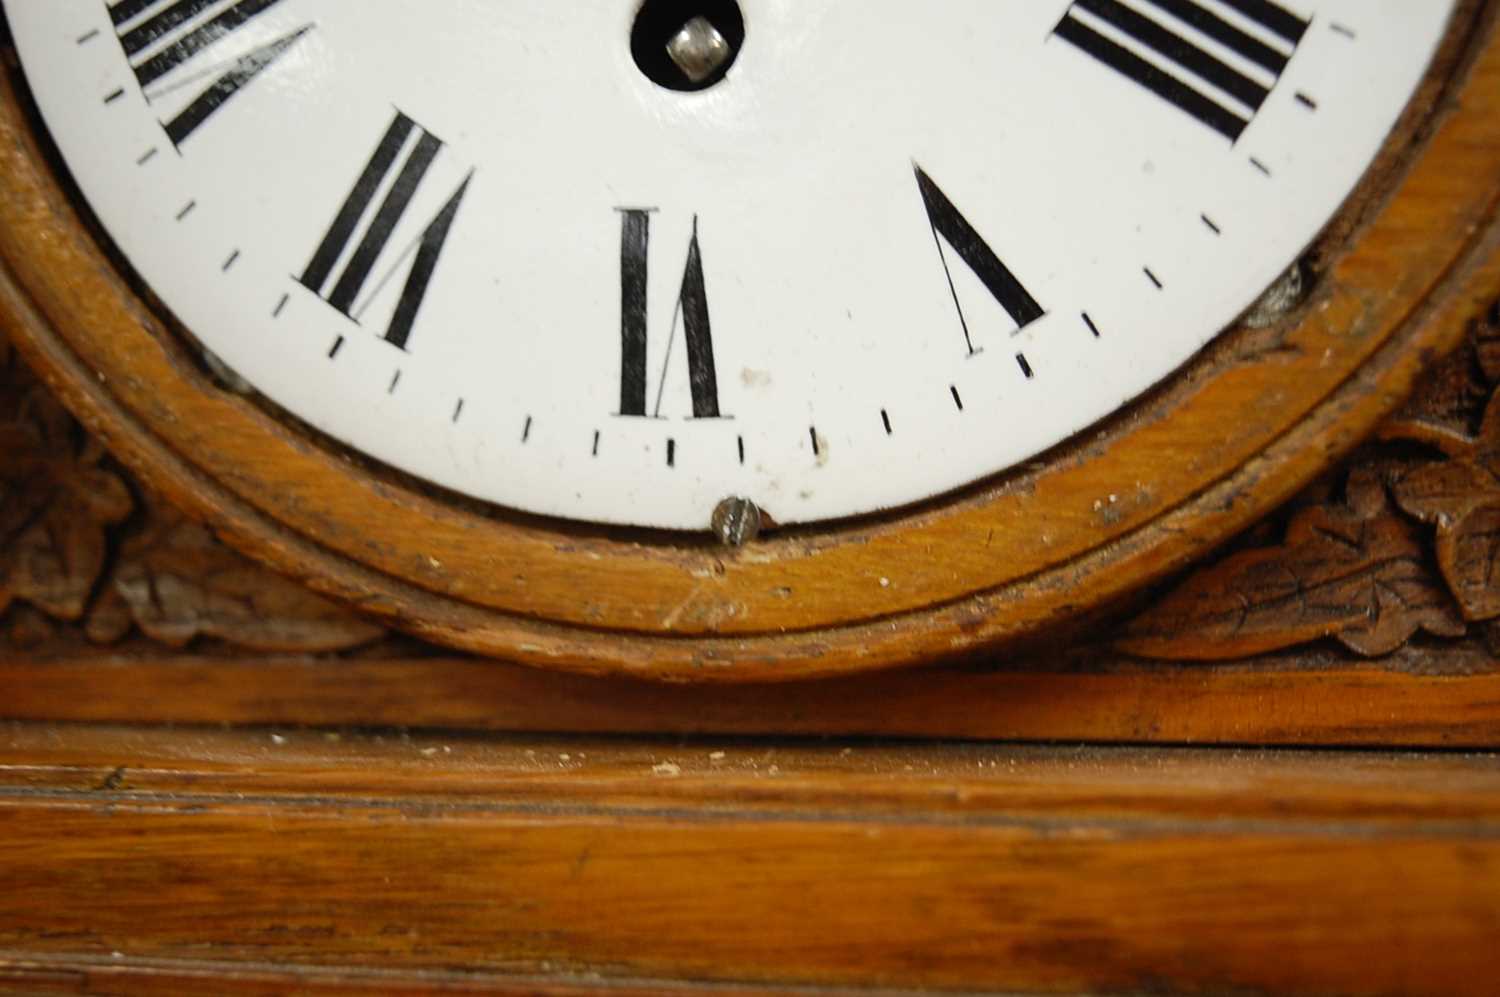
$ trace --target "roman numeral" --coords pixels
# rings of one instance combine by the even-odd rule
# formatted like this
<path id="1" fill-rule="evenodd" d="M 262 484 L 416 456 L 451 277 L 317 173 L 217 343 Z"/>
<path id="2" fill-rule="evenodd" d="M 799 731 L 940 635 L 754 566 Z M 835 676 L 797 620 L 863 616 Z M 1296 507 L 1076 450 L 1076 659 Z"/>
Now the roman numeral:
<path id="1" fill-rule="evenodd" d="M 1075 0 L 1057 27 L 1054 34 L 1223 135 L 1236 142 L 1265 103 L 1311 23 L 1270 0 L 1218 0 L 1265 32 L 1257 36 L 1194 0 L 1135 0 L 1132 6 L 1118 0 Z M 1207 39 L 1238 57 L 1236 65 L 1208 49 Z"/>
<path id="2" fill-rule="evenodd" d="M 1045 316 L 1045 311 L 924 170 L 917 166 L 915 172 L 917 181 L 970 354 L 977 352 L 943 244 L 945 240 L 973 272 L 1021 329 Z"/>
<path id="3" fill-rule="evenodd" d="M 148 101 L 161 97 L 153 93 L 152 86 L 207 52 L 283 0 L 241 0 L 204 19 L 219 0 L 119 0 L 108 7 L 120 43 Z M 234 96 L 277 61 L 313 28 L 309 23 L 236 58 L 212 84 L 163 125 L 174 146 L 180 146 Z"/>
<path id="4" fill-rule="evenodd" d="M 360 297 L 388 248 L 397 227 L 406 214 L 444 144 L 399 110 L 298 281 L 356 323 L 371 300 Z M 399 254 L 376 284 L 376 293 L 411 258 L 407 279 L 383 339 L 404 350 L 451 230 L 472 179 L 472 170 L 410 246 Z M 367 225 L 365 219 L 392 173 L 395 177 Z"/>
<path id="5" fill-rule="evenodd" d="M 622 217 L 621 266 L 622 307 L 621 314 L 622 355 L 620 416 L 647 416 L 648 284 L 649 267 L 650 209 L 619 209 Z M 693 414 L 696 419 L 721 418 L 713 343 L 697 219 L 695 215 L 683 277 L 674 312 L 652 416 L 659 417 L 666 379 L 680 321 L 684 331 Z"/>

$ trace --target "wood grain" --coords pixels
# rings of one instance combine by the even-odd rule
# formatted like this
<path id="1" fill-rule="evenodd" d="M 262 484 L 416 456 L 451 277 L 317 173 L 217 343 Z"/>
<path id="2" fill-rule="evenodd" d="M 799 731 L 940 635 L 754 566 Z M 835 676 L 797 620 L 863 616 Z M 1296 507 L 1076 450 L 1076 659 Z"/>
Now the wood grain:
<path id="1" fill-rule="evenodd" d="M 1490 993 L 1493 939 L 1500 930 L 1500 766 L 1493 755 L 1382 756 L 984 747 L 827 748 L 744 744 L 717 747 L 590 740 L 365 739 L 198 732 L 164 742 L 131 730 L 54 730 L 4 729 L 0 773 L 0 945 L 9 959 L 193 960 L 311 968 L 495 973 L 754 984 L 1002 989 L 1050 992 Z"/>
<path id="2" fill-rule="evenodd" d="M 1436 69 L 1370 182 L 1314 253 L 1320 278 L 1312 305 L 1281 329 L 1230 334 L 1151 399 L 1033 467 L 927 509 L 838 529 L 781 535 L 737 554 L 667 536 L 579 532 L 426 494 L 384 472 L 362 466 L 252 404 L 220 392 L 116 272 L 50 173 L 11 85 L 5 91 L 0 149 L 0 297 L 17 342 L 88 425 L 172 499 L 237 545 L 294 576 L 430 640 L 529 663 L 688 681 L 772 680 L 860 670 L 969 652 L 1096 609 L 1188 562 L 1276 506 L 1367 433 L 1402 397 L 1431 353 L 1448 349 L 1500 286 L 1500 243 L 1494 226 L 1500 154 L 1500 46 L 1494 42 L 1494 3 L 1465 3 Z"/>
<path id="3" fill-rule="evenodd" d="M 52 957 L 0 952 L 0 992 L 40 995 L 86 995 L 90 997 L 136 997 L 165 994 L 175 997 L 342 997 L 423 997 L 427 995 L 462 994 L 562 997 L 703 995 L 707 997 L 769 997 L 774 994 L 805 994 L 826 997 L 858 994 L 864 997 L 912 997 L 912 991 L 894 991 L 881 988 L 771 987 L 650 980 L 619 980 L 584 974 L 575 980 L 469 971 L 375 971 L 358 969 L 212 962 L 207 960 L 159 960 Z"/>
<path id="4" fill-rule="evenodd" d="M 488 730 L 499 731 L 875 737 L 933 737 L 1019 741 L 1225 745 L 1245 744 L 1475 748 L 1500 746 L 1500 666 L 1485 647 L 1466 643 L 1439 656 L 1423 648 L 1405 649 L 1381 664 L 1352 663 L 1332 653 L 1287 653 L 1250 664 L 1187 667 L 1173 663 L 1149 664 L 1105 653 L 1064 655 L 985 668 L 931 668 L 785 685 L 682 687 L 541 673 L 528 668 L 454 657 L 328 659 L 161 655 L 148 648 L 104 653 L 86 647 L 44 658 L 0 655 L 0 718 L 30 721 Z"/>

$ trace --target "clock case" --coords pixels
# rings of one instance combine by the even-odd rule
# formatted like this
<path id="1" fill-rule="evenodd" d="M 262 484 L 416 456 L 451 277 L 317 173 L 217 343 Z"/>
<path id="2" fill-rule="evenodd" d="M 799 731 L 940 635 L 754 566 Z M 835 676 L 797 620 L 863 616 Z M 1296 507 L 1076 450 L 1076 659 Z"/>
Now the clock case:
<path id="1" fill-rule="evenodd" d="M 1493 178 L 1500 174 L 1500 66 L 1492 4 L 1463 3 L 1433 68 L 1362 187 L 1301 263 L 1312 283 L 1307 299 L 1268 327 L 1231 329 L 1166 383 L 1113 418 L 1021 468 L 921 507 L 852 522 L 777 531 L 738 549 L 701 537 L 588 527 L 524 516 L 446 495 L 360 458 L 215 378 L 199 352 L 111 250 L 51 150 L 12 61 L 0 102 L 0 307 L 16 347 L 87 428 L 171 507 L 209 525 L 222 541 L 378 623 L 461 651 L 555 669 L 686 682 L 768 681 L 831 676 L 907 664 L 966 658 L 1078 632 L 1264 518 L 1374 431 L 1435 357 L 1450 353 L 1500 284 Z"/>
<path id="2" fill-rule="evenodd" d="M 1500 65 L 1492 4 L 1471 4 L 1380 172 L 1309 259 L 1315 296 L 1278 328 L 1230 335 L 1176 381 L 1091 438 L 1102 461 L 1158 414 L 1161 446 L 1197 444 L 1223 430 L 1176 420 L 1223 377 L 1246 399 L 1278 389 L 1305 350 L 1342 330 L 1365 356 L 1280 436 L 1166 519 L 1129 508 L 1114 551 L 1102 526 L 1077 534 L 1093 555 L 963 603 L 900 619 L 870 657 L 848 650 L 875 622 L 773 639 L 736 668 L 732 639 L 597 630 L 528 623 L 367 567 L 398 549 L 383 516 L 348 520 L 333 554 L 250 502 L 283 477 L 287 452 L 318 467 L 349 457 L 220 387 L 101 247 L 51 168 L 8 69 L 0 201 L 0 350 L 0 910 L 0 992 L 112 994 L 722 994 L 894 992 L 1490 994 L 1500 843 L 1500 612 L 1490 583 L 1500 447 L 1500 274 L 1495 271 Z M 879 532 L 883 566 L 903 523 L 941 520 L 942 508 L 730 552 L 680 538 L 560 532 L 427 493 L 350 458 L 347 472 L 364 489 L 429 512 L 562 538 L 555 542 L 688 566 L 853 545 Z M 392 624 L 495 652 L 518 640 L 516 659 L 610 672 L 610 678 L 565 674 L 454 652 L 387 630 Z M 168 430 L 175 418 L 234 416 L 216 429 L 240 456 L 276 444 L 223 479 L 205 459 L 215 434 Z M 1048 476 L 1043 466 L 954 499 L 953 516 Z M 629 676 L 693 677 L 823 676 L 800 682 L 640 682 Z M 132 327 L 140 363 L 88 344 Z M 1091 452 L 1083 441 L 1051 458 L 1080 475 Z M 931 667 L 838 676 L 907 655 Z M 1187 530 L 1153 548 L 1154 522 Z M 651 648 L 677 648 L 654 669 Z"/>

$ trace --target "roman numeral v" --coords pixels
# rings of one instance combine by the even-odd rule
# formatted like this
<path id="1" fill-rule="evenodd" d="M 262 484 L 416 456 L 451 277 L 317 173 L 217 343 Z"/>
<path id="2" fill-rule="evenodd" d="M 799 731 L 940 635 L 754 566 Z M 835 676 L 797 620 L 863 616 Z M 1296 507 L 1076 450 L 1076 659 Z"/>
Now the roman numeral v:
<path id="1" fill-rule="evenodd" d="M 920 166 L 915 166 L 915 175 L 970 355 L 978 352 L 944 246 L 945 242 L 972 271 L 1021 330 L 1045 316 L 1044 309 L 946 195 Z"/>

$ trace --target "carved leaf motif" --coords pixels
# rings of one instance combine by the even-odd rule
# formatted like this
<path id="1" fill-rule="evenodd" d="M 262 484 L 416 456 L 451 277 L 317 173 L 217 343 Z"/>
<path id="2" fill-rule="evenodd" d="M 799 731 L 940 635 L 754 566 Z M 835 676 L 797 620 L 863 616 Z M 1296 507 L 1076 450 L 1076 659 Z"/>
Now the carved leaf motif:
<path id="1" fill-rule="evenodd" d="M 1226 660 L 1266 653 L 1332 636 L 1360 655 L 1377 656 L 1394 652 L 1420 630 L 1447 637 L 1461 637 L 1467 629 L 1450 596 L 1426 565 L 1420 528 L 1391 509 L 1383 487 L 1372 473 L 1357 472 L 1349 478 L 1347 505 L 1311 507 L 1294 517 L 1282 546 L 1246 551 L 1200 572 L 1128 626 L 1118 645 L 1128 653 L 1175 660 Z"/>
<path id="2" fill-rule="evenodd" d="M 99 466 L 105 451 L 97 444 L 81 437 L 67 412 L 40 388 L 30 384 L 10 393 L 0 393 L 0 535 L 0 612 L 16 599 L 24 600 L 58 619 L 81 619 L 108 554 L 108 527 L 126 520 L 133 507 L 131 495 L 119 477 Z M 8 383 L 0 386 L 17 388 L 13 374 L 0 362 L 0 374 Z"/>
<path id="3" fill-rule="evenodd" d="M 114 535 L 136 506 L 123 480 L 102 465 L 106 453 L 18 362 L 11 347 L 0 338 L 0 613 L 6 613 L 8 639 L 30 644 L 47 637 L 51 620 L 85 620 L 88 638 L 106 644 L 122 639 L 137 625 L 148 636 L 179 647 L 201 635 L 268 652 L 310 653 L 343 650 L 378 639 L 384 631 L 254 564 L 219 544 L 208 532 L 162 506 L 147 507 L 144 526 L 121 545 Z M 97 583 L 117 544 L 114 565 L 103 587 Z"/>
<path id="4" fill-rule="evenodd" d="M 1400 508 L 1437 529 L 1437 556 L 1442 572 L 1469 621 L 1485 621 L 1500 617 L 1500 393 L 1489 402 L 1478 436 L 1472 438 L 1451 432 L 1431 432 L 1422 440 L 1447 452 L 1451 460 L 1424 465 L 1403 476 L 1392 488 Z"/>
<path id="5" fill-rule="evenodd" d="M 351 649 L 382 637 L 384 630 L 249 561 L 220 544 L 208 530 L 164 507 L 154 506 L 145 529 L 123 545 L 109 587 L 88 620 L 89 637 L 105 642 L 121 638 L 132 621 L 149 637 L 178 648 L 200 637 L 213 637 L 253 650 L 277 653 L 319 653 Z"/>
<path id="6" fill-rule="evenodd" d="M 1484 376 L 1491 385 L 1500 384 L 1500 303 L 1496 303 L 1490 310 L 1483 320 L 1477 323 L 1473 340 L 1476 359 Z"/>

